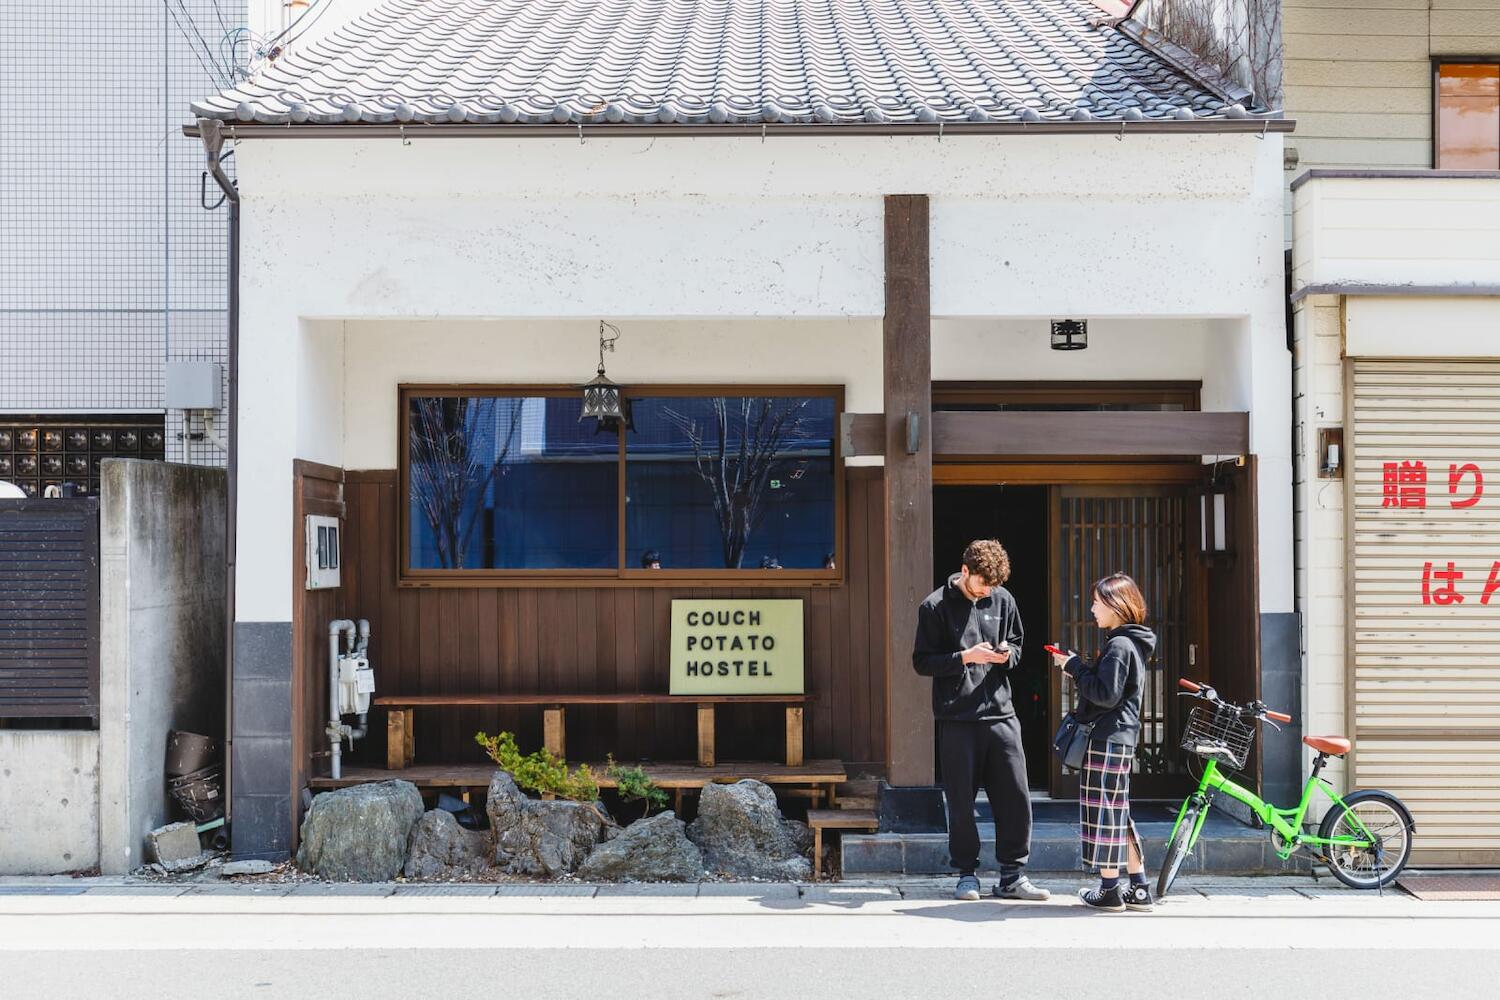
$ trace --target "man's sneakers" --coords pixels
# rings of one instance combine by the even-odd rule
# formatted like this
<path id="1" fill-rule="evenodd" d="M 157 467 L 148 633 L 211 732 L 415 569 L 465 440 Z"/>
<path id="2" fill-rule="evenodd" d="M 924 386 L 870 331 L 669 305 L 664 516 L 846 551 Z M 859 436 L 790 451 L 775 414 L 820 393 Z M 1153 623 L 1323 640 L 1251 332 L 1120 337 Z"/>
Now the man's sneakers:
<path id="1" fill-rule="evenodd" d="M 954 899 L 962 901 L 976 901 L 980 899 L 980 882 L 974 874 L 964 874 L 959 879 L 954 892 Z"/>
<path id="2" fill-rule="evenodd" d="M 1150 890 L 1146 884 L 1131 884 L 1124 887 L 1122 895 L 1126 908 L 1133 911 L 1149 912 L 1154 908 L 1154 902 Z"/>
<path id="3" fill-rule="evenodd" d="M 1049 900 L 1051 894 L 1049 890 L 1035 886 L 1024 874 L 1008 884 L 996 883 L 992 891 L 993 895 L 998 898 L 1004 900 L 1039 902 Z"/>
<path id="4" fill-rule="evenodd" d="M 1092 888 L 1079 890 L 1079 898 L 1088 907 L 1108 912 L 1123 912 L 1127 909 L 1120 887 L 1116 885 L 1107 889 L 1099 886 Z"/>

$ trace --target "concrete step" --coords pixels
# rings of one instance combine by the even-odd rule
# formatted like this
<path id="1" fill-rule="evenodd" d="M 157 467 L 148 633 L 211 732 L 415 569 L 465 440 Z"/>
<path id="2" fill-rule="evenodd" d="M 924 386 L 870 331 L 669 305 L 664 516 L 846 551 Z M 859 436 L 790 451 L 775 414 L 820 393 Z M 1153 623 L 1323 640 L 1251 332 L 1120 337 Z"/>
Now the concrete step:
<path id="1" fill-rule="evenodd" d="M 1182 868 L 1184 874 L 1260 874 L 1308 871 L 1311 860 L 1299 854 L 1283 863 L 1271 847 L 1267 831 L 1254 829 L 1217 813 L 1207 820 L 1200 840 Z M 848 834 L 842 836 L 843 874 L 847 877 L 874 875 L 951 875 L 946 833 L 894 834 L 890 833 Z M 1073 873 L 1085 871 L 1081 863 L 1077 818 L 1068 823 L 1049 819 L 1034 822 L 1029 868 L 1030 872 Z M 1161 817 L 1140 809 L 1135 824 L 1145 842 L 1147 867 L 1153 878 L 1160 867 L 1165 844 L 1172 831 L 1172 816 Z M 980 823 L 982 872 L 997 872 L 994 854 L 995 829 L 993 823 Z"/>

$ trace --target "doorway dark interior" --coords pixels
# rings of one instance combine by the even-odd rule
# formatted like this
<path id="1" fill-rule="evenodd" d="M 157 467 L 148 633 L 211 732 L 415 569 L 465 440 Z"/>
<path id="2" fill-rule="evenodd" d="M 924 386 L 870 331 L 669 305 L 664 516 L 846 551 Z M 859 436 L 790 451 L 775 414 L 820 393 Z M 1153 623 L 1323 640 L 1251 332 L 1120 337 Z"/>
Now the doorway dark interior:
<path id="1" fill-rule="evenodd" d="M 1046 486 L 940 486 L 934 488 L 934 586 L 941 586 L 960 567 L 963 550 L 974 538 L 997 538 L 1007 550 L 1011 564 L 1011 577 L 1006 586 L 1016 601 L 1026 635 L 1022 660 L 1011 672 L 1012 696 L 1022 729 L 1030 787 L 1047 789 L 1050 763 L 1049 690 L 1049 666 L 1043 646 L 1048 640 L 1051 561 L 1048 556 L 1049 496 Z"/>

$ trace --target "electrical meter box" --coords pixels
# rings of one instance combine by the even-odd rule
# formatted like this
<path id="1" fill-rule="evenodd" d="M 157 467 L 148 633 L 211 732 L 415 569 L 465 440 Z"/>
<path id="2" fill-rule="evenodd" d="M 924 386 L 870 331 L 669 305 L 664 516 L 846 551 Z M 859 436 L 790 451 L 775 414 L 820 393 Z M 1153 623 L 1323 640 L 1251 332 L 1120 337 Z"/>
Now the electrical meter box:
<path id="1" fill-rule="evenodd" d="M 335 588 L 340 587 L 340 550 L 341 540 L 340 523 L 337 517 L 321 515 L 306 515 L 306 590 L 315 590 Z"/>

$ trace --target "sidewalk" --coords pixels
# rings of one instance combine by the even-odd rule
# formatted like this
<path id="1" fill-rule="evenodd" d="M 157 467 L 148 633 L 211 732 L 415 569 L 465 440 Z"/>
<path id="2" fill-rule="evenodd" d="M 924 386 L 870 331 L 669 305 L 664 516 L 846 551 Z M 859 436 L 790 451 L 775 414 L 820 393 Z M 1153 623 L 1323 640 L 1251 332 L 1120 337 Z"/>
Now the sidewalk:
<path id="1" fill-rule="evenodd" d="M 1399 891 L 1375 895 L 1304 877 L 1190 877 L 1151 913 L 1102 914 L 1084 909 L 1072 895 L 1087 880 L 1041 876 L 1055 898 L 1042 904 L 952 901 L 950 880 L 877 880 L 829 884 L 575 885 L 130 885 L 119 879 L 0 879 L 0 969 L 5 969 L 6 999 L 97 997 L 99 982 L 110 982 L 109 1000 L 154 999 L 184 986 L 189 969 L 195 993 L 211 982 L 216 999 L 320 996 L 357 989 L 363 1000 L 489 991 L 543 1000 L 618 995 L 668 1000 L 733 997 L 749 1000 L 883 1000 L 1001 993 L 1009 1000 L 1091 995 L 1105 975 L 1115 1000 L 1159 1000 L 1164 985 L 1185 974 L 1206 985 L 1192 996 L 1261 997 L 1267 985 L 1314 988 L 1335 962 L 1342 992 L 1371 997 L 1491 998 L 1500 942 L 1500 903 L 1422 902 Z"/>

